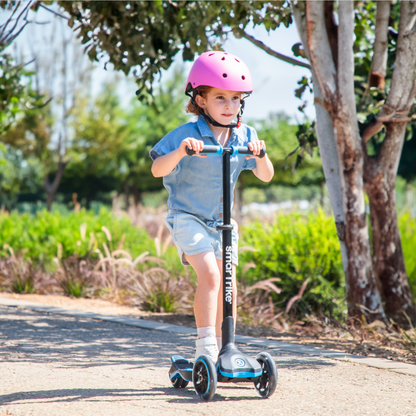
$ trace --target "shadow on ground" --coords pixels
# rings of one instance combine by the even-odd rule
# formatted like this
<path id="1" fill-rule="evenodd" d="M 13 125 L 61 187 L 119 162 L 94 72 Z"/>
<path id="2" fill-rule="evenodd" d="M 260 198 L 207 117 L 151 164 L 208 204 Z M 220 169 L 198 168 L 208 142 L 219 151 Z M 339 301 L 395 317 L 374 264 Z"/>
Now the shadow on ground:
<path id="1" fill-rule="evenodd" d="M 170 356 L 179 353 L 186 357 L 192 357 L 194 352 L 195 338 L 194 336 L 138 328 L 120 324 L 90 319 L 50 314 L 12 307 L 0 306 L 0 360 L 23 362 L 44 363 L 53 362 L 64 367 L 87 367 L 117 365 L 127 365 L 133 368 L 154 367 L 170 367 Z M 329 361 L 273 349 L 269 351 L 275 359 L 278 367 L 294 370 L 313 369 L 335 365 Z M 255 355 L 260 352 L 259 348 L 238 344 L 242 351 L 248 354 Z"/>

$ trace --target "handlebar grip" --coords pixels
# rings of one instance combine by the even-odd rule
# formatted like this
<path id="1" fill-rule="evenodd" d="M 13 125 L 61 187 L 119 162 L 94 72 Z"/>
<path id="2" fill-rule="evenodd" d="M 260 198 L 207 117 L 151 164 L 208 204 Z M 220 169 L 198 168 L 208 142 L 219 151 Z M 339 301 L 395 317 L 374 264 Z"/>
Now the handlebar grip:
<path id="1" fill-rule="evenodd" d="M 220 146 L 210 145 L 206 145 L 202 148 L 204 149 L 198 154 L 221 154 L 222 152 L 222 147 Z M 196 154 L 196 152 L 188 147 L 187 146 L 186 152 L 187 150 L 187 154 L 191 156 Z"/>
<path id="2" fill-rule="evenodd" d="M 235 147 L 235 152 L 238 154 L 249 155 L 253 155 L 253 152 L 246 146 Z M 265 156 L 266 152 L 264 148 L 262 148 L 259 155 L 256 157 L 262 158 Z"/>

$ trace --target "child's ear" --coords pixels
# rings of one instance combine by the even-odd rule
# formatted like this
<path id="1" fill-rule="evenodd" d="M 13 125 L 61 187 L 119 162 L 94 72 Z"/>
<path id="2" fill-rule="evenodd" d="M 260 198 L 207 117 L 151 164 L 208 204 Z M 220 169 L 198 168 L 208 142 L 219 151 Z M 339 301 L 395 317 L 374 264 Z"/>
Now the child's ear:
<path id="1" fill-rule="evenodd" d="M 198 94 L 195 98 L 196 104 L 200 107 L 202 108 L 206 106 L 205 101 L 203 97 L 199 95 Z"/>

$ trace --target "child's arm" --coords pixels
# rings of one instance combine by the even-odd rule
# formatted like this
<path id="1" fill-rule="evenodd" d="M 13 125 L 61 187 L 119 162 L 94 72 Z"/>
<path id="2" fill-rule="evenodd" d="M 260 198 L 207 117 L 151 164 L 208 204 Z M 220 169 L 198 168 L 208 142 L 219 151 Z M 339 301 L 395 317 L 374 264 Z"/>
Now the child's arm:
<path id="1" fill-rule="evenodd" d="M 256 158 L 256 168 L 252 170 L 256 177 L 265 182 L 270 182 L 273 177 L 274 173 L 274 168 L 270 160 L 266 154 L 263 158 Z M 264 141 L 260 140 L 262 141 L 248 142 L 247 144 L 250 150 L 253 151 L 253 155 L 255 156 L 259 155 L 262 148 L 266 148 Z M 251 156 L 246 157 L 248 160 Z"/>
<path id="2" fill-rule="evenodd" d="M 206 155 L 198 155 L 199 152 L 203 150 L 204 142 L 193 138 L 186 138 L 181 142 L 180 147 L 165 155 L 157 157 L 154 161 L 152 166 L 151 171 L 154 177 L 161 177 L 166 176 L 172 172 L 176 166 L 182 159 L 183 157 L 187 156 L 186 149 L 188 147 L 196 152 L 196 156 L 202 157 L 206 157 Z"/>

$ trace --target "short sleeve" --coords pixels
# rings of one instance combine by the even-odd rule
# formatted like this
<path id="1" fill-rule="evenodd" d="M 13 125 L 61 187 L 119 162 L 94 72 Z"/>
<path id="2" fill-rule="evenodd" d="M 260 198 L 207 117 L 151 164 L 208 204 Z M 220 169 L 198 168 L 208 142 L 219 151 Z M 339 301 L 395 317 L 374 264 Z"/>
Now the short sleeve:
<path id="1" fill-rule="evenodd" d="M 174 139 L 175 138 L 174 131 L 168 134 L 162 139 L 150 150 L 149 155 L 154 162 L 157 157 L 165 155 L 177 149 L 178 145 Z"/>

